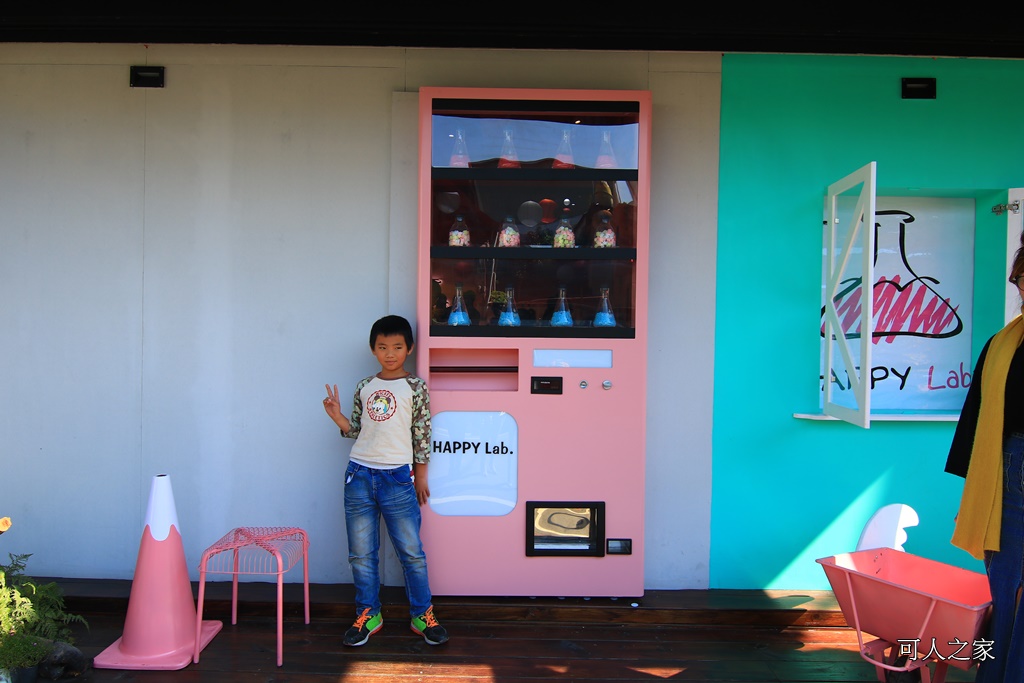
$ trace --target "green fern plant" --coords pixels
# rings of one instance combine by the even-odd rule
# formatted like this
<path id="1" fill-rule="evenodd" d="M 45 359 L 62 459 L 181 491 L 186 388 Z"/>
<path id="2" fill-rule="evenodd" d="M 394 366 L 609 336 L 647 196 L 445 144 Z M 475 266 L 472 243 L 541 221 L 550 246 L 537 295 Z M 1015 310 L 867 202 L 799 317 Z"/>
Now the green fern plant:
<path id="1" fill-rule="evenodd" d="M 21 594 L 20 590 L 14 585 L 9 585 L 7 578 L 7 573 L 4 569 L 0 569 L 0 637 L 22 630 L 26 624 L 34 620 L 35 612 L 31 600 Z"/>
<path id="2" fill-rule="evenodd" d="M 55 582 L 41 583 L 23 574 L 30 554 L 9 554 L 10 562 L 6 565 L 0 564 L 0 633 L 7 634 L 16 632 L 48 639 L 72 642 L 72 632 L 70 626 L 77 623 L 89 627 L 83 616 L 66 612 L 62 589 Z"/>

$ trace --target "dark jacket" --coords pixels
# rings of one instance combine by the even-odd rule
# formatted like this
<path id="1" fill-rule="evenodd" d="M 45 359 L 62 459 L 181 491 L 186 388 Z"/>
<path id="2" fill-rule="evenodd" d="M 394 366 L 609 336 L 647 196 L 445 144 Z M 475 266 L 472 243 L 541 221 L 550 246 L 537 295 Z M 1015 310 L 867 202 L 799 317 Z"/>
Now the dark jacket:
<path id="1" fill-rule="evenodd" d="M 991 339 L 985 345 L 979 357 L 952 442 L 944 471 L 966 478 L 971 455 L 981 402 L 982 375 L 984 363 Z M 1007 376 L 1004 411 L 1003 434 L 1004 439 L 1012 433 L 1024 433 L 1024 343 L 1016 352 L 1011 362 Z"/>

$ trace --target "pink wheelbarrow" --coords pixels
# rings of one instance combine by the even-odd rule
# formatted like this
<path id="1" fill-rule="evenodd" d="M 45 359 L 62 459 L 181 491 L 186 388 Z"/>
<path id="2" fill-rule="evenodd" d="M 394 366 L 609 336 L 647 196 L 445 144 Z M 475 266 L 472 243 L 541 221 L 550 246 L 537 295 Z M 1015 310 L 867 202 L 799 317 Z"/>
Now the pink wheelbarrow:
<path id="1" fill-rule="evenodd" d="M 991 604 L 990 589 L 985 575 L 888 548 L 880 548 L 841 554 L 819 559 L 846 620 L 856 631 L 861 657 L 876 667 L 881 683 L 920 679 L 924 683 L 943 683 L 949 664 L 966 671 L 978 661 L 991 656 L 991 642 L 984 639 L 984 632 Z M 875 638 L 865 643 L 865 633 Z M 928 669 L 934 661 L 934 676 Z"/>

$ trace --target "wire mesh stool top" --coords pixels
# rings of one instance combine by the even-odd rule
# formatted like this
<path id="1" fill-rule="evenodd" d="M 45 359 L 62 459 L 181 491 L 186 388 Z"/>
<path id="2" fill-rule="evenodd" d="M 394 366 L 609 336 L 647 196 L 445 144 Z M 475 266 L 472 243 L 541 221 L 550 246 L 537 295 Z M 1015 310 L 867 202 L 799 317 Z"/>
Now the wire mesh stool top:
<path id="1" fill-rule="evenodd" d="M 200 566 L 206 573 L 227 574 L 277 574 L 286 572 L 304 557 L 308 541 L 304 531 L 296 527 L 238 527 L 230 531 L 204 551 Z"/>

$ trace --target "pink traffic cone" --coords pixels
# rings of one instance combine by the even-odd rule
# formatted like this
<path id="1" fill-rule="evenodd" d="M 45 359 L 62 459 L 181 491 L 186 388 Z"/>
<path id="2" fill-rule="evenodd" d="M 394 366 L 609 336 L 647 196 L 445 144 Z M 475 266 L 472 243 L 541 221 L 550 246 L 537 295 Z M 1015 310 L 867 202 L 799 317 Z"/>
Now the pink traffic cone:
<path id="1" fill-rule="evenodd" d="M 187 568 L 170 481 L 168 475 L 158 475 L 153 478 L 147 514 L 134 575 L 122 637 L 93 659 L 95 668 L 178 670 L 192 662 L 197 635 L 200 640 L 200 649 L 204 648 L 222 628 L 221 621 L 203 621 L 197 634 L 196 623 L 197 615 Z"/>

